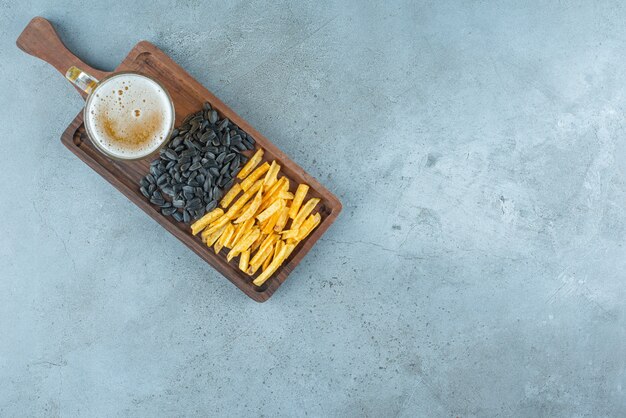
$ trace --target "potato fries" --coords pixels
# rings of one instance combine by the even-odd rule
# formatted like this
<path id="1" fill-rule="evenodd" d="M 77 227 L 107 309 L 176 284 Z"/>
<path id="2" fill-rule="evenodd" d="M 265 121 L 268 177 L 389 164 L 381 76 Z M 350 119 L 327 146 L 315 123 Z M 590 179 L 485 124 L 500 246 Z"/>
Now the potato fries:
<path id="1" fill-rule="evenodd" d="M 239 269 L 245 272 L 248 268 L 249 264 L 250 250 L 245 250 L 247 251 L 242 252 L 240 256 L 239 263 Z"/>
<path id="2" fill-rule="evenodd" d="M 305 197 L 308 192 L 309 186 L 305 184 L 300 184 L 297 189 L 292 203 L 290 208 L 289 215 L 290 218 L 293 219 L 295 218 Z"/>
<path id="3" fill-rule="evenodd" d="M 251 276 L 261 272 L 252 282 L 255 286 L 262 286 L 281 266 L 299 243 L 306 239 L 321 222 L 321 214 L 313 212 L 321 199 L 312 198 L 304 202 L 310 187 L 305 184 L 299 184 L 294 194 L 290 189 L 290 181 L 286 176 L 279 177 L 281 167 L 276 161 L 261 163 L 264 153 L 260 148 L 240 171 L 237 176 L 241 181 L 230 189 L 219 202 L 220 206 L 202 217 L 191 226 L 191 232 L 195 235 L 202 231 L 201 237 L 203 242 L 218 253 L 224 248 L 229 250 L 226 257 L 229 262 L 239 255 L 238 267 L 241 271 Z"/>
<path id="4" fill-rule="evenodd" d="M 191 225 L 192 233 L 194 235 L 196 235 L 212 222 L 217 219 L 225 213 L 221 208 L 217 208 L 209 212 L 202 217 Z"/>
<path id="5" fill-rule="evenodd" d="M 311 198 L 306 204 L 300 208 L 299 212 L 293 220 L 291 227 L 293 229 L 297 229 L 311 212 L 318 203 L 319 203 L 320 199 L 318 198 Z"/>
<path id="6" fill-rule="evenodd" d="M 235 225 L 236 224 L 243 222 L 254 217 L 255 214 L 261 203 L 262 197 L 262 186 L 258 191 L 254 199 L 249 206 L 241 216 L 234 221 Z"/>
<path id="7" fill-rule="evenodd" d="M 258 222 L 263 222 L 269 218 L 273 215 L 278 211 L 281 210 L 284 204 L 284 200 L 278 199 L 267 208 L 255 217 L 260 221 Z"/>
<path id="8" fill-rule="evenodd" d="M 232 201 L 239 193 L 242 189 L 239 183 L 231 187 L 231 188 L 222 199 L 220 202 L 220 207 L 224 208 L 228 207 Z"/>
<path id="9" fill-rule="evenodd" d="M 270 165 L 266 162 L 260 166 L 256 169 L 247 177 L 240 183 L 241 187 L 244 191 L 249 189 L 254 183 L 256 181 L 259 179 L 270 169 Z"/>
<path id="10" fill-rule="evenodd" d="M 288 244 L 281 248 L 281 249 L 277 255 L 270 264 L 253 282 L 256 286 L 260 286 L 274 273 L 287 257 L 287 254 L 292 252 L 294 246 Z"/>
<path id="11" fill-rule="evenodd" d="M 270 166 L 269 170 L 268 170 L 264 179 L 264 186 L 268 187 L 273 185 L 277 180 L 277 175 L 280 170 L 281 166 L 277 164 L 276 161 L 273 161 Z"/>
<path id="12" fill-rule="evenodd" d="M 259 163 L 262 159 L 264 151 L 260 148 L 253 156 L 244 166 L 237 175 L 237 178 L 241 179 L 245 179 L 254 169 Z"/>

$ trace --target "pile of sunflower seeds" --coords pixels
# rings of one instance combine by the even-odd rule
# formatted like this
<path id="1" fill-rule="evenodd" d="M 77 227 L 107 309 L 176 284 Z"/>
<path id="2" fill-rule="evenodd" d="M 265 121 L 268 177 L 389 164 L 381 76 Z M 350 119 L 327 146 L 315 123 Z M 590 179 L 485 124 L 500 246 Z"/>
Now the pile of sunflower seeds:
<path id="1" fill-rule="evenodd" d="M 168 145 L 160 150 L 160 158 L 150 163 L 150 173 L 140 180 L 140 191 L 153 204 L 160 207 L 162 214 L 189 223 L 215 208 L 223 195 L 234 183 L 234 178 L 247 159 L 241 152 L 254 149 L 255 140 L 226 118 L 220 120 L 217 112 L 211 108 L 210 103 L 205 103 L 202 110 L 187 117 L 179 128 L 173 131 Z"/>

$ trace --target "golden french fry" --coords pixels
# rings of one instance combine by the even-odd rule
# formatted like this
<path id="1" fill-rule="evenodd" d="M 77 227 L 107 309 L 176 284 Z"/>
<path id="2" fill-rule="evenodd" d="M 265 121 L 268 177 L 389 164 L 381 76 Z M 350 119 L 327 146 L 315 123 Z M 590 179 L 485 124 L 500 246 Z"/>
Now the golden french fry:
<path id="1" fill-rule="evenodd" d="M 272 197 L 280 190 L 282 186 L 286 181 L 286 177 L 281 177 L 278 181 L 273 184 L 273 185 L 266 189 L 266 193 L 265 191 L 262 202 L 261 207 L 266 207 L 273 201 Z"/>
<path id="2" fill-rule="evenodd" d="M 262 222 L 266 220 L 276 213 L 276 212 L 281 210 L 284 205 L 284 201 L 280 199 L 279 199 L 275 201 L 268 207 L 255 217 L 260 221 L 258 222 Z"/>
<path id="3" fill-rule="evenodd" d="M 264 250 L 268 247 L 273 245 L 279 238 L 278 234 L 277 234 L 271 233 L 273 234 L 268 235 L 262 243 L 259 249 L 259 251 L 263 251 Z"/>
<path id="4" fill-rule="evenodd" d="M 241 253 L 239 261 L 239 266 L 240 270 L 245 272 L 248 268 L 249 262 L 250 252 L 251 251 L 247 250 Z"/>
<path id="5" fill-rule="evenodd" d="M 307 201 L 307 203 L 302 206 L 293 220 L 291 225 L 291 229 L 298 229 L 302 223 L 308 216 L 319 202 L 321 200 L 318 198 L 312 198 Z"/>
<path id="6" fill-rule="evenodd" d="M 252 204 L 254 199 L 246 203 L 233 217 L 235 219 L 239 217 L 249 209 Z"/>
<path id="7" fill-rule="evenodd" d="M 274 229 L 282 212 L 283 206 L 280 210 L 276 211 L 270 218 L 266 220 L 265 225 L 261 227 L 262 232 L 268 234 L 274 231 Z"/>
<path id="8" fill-rule="evenodd" d="M 274 245 L 273 247 L 270 247 L 271 251 L 271 252 L 265 259 L 261 267 L 262 270 L 266 270 L 273 258 L 273 254 L 275 253 Z"/>
<path id="9" fill-rule="evenodd" d="M 293 250 L 292 245 L 286 244 L 288 245 L 283 246 L 277 255 L 272 261 L 269 265 L 253 282 L 256 286 L 261 286 L 278 268 L 283 262 L 286 258 L 286 255 Z"/>
<path id="10" fill-rule="evenodd" d="M 271 164 L 269 169 L 266 174 L 264 180 L 264 187 L 268 187 L 272 185 L 277 181 L 277 177 L 278 173 L 279 172 L 281 167 L 277 164 L 275 160 L 274 159 Z"/>
<path id="11" fill-rule="evenodd" d="M 281 240 L 278 240 L 275 245 L 274 247 L 274 251 L 273 258 L 276 258 L 278 254 L 282 248 L 285 244 L 285 241 Z M 265 271 L 265 268 L 264 269 Z"/>
<path id="12" fill-rule="evenodd" d="M 276 258 L 280 252 L 285 245 L 285 241 L 279 239 L 274 246 L 274 253 L 272 257 L 271 256 L 272 260 Z M 267 264 L 266 266 L 264 262 L 263 264 L 263 271 L 267 270 Z"/>
<path id="13" fill-rule="evenodd" d="M 251 218 L 253 218 L 257 210 L 261 203 L 262 199 L 262 186 L 258 191 L 255 197 L 245 212 L 240 215 L 234 222 L 236 224 L 243 222 Z"/>
<path id="14" fill-rule="evenodd" d="M 226 208 L 242 190 L 241 185 L 238 183 L 233 186 L 230 189 L 222 199 L 221 198 L 220 205 L 221 207 Z"/>
<path id="15" fill-rule="evenodd" d="M 266 221 L 261 222 L 257 222 L 260 229 L 261 229 L 262 233 L 266 233 L 267 232 L 263 232 L 266 228 L 267 224 L 269 220 L 269 219 L 264 220 Z"/>
<path id="16" fill-rule="evenodd" d="M 294 238 L 298 241 L 301 241 L 309 235 L 316 226 L 321 222 L 321 216 L 318 212 L 314 215 L 310 215 L 302 224 L 298 230 L 298 235 Z"/>
<path id="17" fill-rule="evenodd" d="M 289 207 L 285 206 L 281 211 L 275 226 L 274 227 L 274 231 L 279 232 L 280 232 L 284 229 L 289 218 L 289 213 L 290 209 Z"/>
<path id="18" fill-rule="evenodd" d="M 207 235 L 206 244 L 209 247 L 213 246 L 213 245 L 221 235 L 226 227 L 224 225 L 223 227 L 219 229 L 211 234 Z"/>
<path id="19" fill-rule="evenodd" d="M 246 178 L 254 169 L 259 163 L 262 159 L 263 155 L 263 149 L 258 149 L 254 155 L 250 159 L 239 172 L 237 175 L 237 178 L 242 179 Z"/>
<path id="20" fill-rule="evenodd" d="M 297 237 L 298 233 L 298 229 L 292 229 L 288 230 L 285 230 L 281 232 L 282 236 L 282 239 L 286 240 L 289 239 L 293 238 L 294 239 Z"/>
<path id="21" fill-rule="evenodd" d="M 266 193 L 260 206 L 259 211 L 262 211 L 268 208 L 271 204 L 277 200 L 281 199 L 280 196 L 288 193 L 288 180 L 284 177 L 278 182 L 274 184 L 279 186 L 271 193 Z"/>
<path id="22" fill-rule="evenodd" d="M 286 251 L 284 257 L 283 262 L 287 259 L 295 248 L 297 244 L 298 243 L 293 242 L 289 242 L 289 239 L 286 243 L 285 248 L 286 246 Z"/>
<path id="23" fill-rule="evenodd" d="M 214 249 L 214 251 L 217 255 L 220 252 L 223 247 L 223 244 L 221 244 L 219 238 L 215 243 L 213 247 Z"/>
<path id="24" fill-rule="evenodd" d="M 288 191 L 281 190 L 278 195 L 278 198 L 286 200 L 290 200 L 294 199 L 294 194 Z"/>
<path id="25" fill-rule="evenodd" d="M 247 190 L 269 170 L 270 165 L 266 162 L 257 168 L 243 180 L 240 184 L 242 189 L 245 191 Z"/>
<path id="26" fill-rule="evenodd" d="M 202 217 L 191 225 L 192 234 L 195 235 L 204 229 L 212 222 L 217 219 L 225 213 L 221 208 L 217 208 L 209 212 Z"/>
<path id="27" fill-rule="evenodd" d="M 263 181 L 259 180 L 248 190 L 241 196 L 237 200 L 228 210 L 225 215 L 231 218 L 235 218 L 235 216 L 244 206 L 258 191 L 262 186 L 262 182 Z"/>
<path id="28" fill-rule="evenodd" d="M 303 183 L 299 185 L 297 189 L 293 200 L 290 207 L 289 216 L 292 220 L 296 217 L 305 197 L 309 190 L 309 186 Z"/>
<path id="29" fill-rule="evenodd" d="M 234 226 L 231 224 L 227 224 L 223 232 L 217 242 L 216 242 L 214 247 L 216 254 L 220 252 L 223 247 L 229 242 L 233 235 L 234 231 Z"/>
<path id="30" fill-rule="evenodd" d="M 234 239 L 240 230 L 243 225 L 243 224 L 234 225 L 232 223 L 229 225 L 233 225 L 234 230 L 233 229 L 233 233 L 227 242 L 223 243 L 225 247 L 230 249 L 233 245 Z"/>
<path id="31" fill-rule="evenodd" d="M 231 247 L 229 248 L 232 248 L 239 242 L 241 238 L 247 235 L 254 224 L 254 219 L 249 219 L 249 220 L 237 226 L 238 229 L 231 242 Z"/>
<path id="32" fill-rule="evenodd" d="M 258 238 L 251 246 L 250 248 L 251 252 L 258 250 L 258 249 L 267 236 L 268 235 L 266 235 L 262 233 Z"/>
<path id="33" fill-rule="evenodd" d="M 273 253 L 273 245 L 269 245 L 264 247 L 262 245 L 261 247 L 252 258 L 249 263 L 249 267 L 257 268 L 262 265 L 266 258 L 271 256 Z"/>
<path id="34" fill-rule="evenodd" d="M 211 224 L 211 226 L 206 230 L 209 235 L 225 226 L 229 221 L 230 219 L 225 215 L 224 215 Z"/>
<path id="35" fill-rule="evenodd" d="M 253 228 L 249 233 L 236 244 L 235 244 L 231 250 L 228 254 L 228 261 L 241 252 L 249 248 L 252 244 L 261 234 L 259 228 Z"/>

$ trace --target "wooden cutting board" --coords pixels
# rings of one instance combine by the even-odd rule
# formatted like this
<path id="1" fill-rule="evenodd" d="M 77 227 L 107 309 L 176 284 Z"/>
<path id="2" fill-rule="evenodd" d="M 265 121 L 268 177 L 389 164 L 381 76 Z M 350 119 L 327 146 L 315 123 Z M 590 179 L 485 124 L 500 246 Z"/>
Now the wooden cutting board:
<path id="1" fill-rule="evenodd" d="M 304 241 L 299 244 L 279 270 L 261 287 L 253 286 L 251 277 L 240 271 L 237 266 L 237 258 L 227 263 L 224 250 L 219 255 L 204 245 L 199 237 L 191 235 L 189 226 L 162 215 L 157 207 L 148 202 L 139 190 L 139 180 L 149 172 L 149 164 L 156 156 L 133 162 L 119 162 L 107 158 L 92 145 L 84 130 L 82 109 L 63 134 L 61 140 L 65 146 L 115 187 L 168 231 L 222 274 L 252 299 L 259 302 L 267 300 L 287 278 L 291 272 L 335 220 L 342 208 L 339 200 L 329 191 L 282 152 L 273 144 L 186 72 L 163 52 L 147 41 L 140 41 L 114 71 L 136 71 L 155 78 L 165 86 L 172 98 L 176 111 L 176 127 L 189 114 L 200 110 L 206 100 L 221 116 L 228 118 L 256 140 L 257 147 L 264 149 L 264 160 L 277 160 L 282 167 L 281 172 L 291 180 L 292 187 L 303 182 L 310 186 L 308 197 L 319 197 L 321 201 L 317 208 L 322 217 L 321 223 Z M 74 55 L 64 46 L 50 22 L 37 16 L 26 27 L 17 40 L 17 46 L 24 51 L 49 63 L 64 75 L 68 68 L 75 66 L 99 79 L 109 74 L 95 69 L 87 65 Z M 82 96 L 86 96 L 85 92 L 79 91 Z M 310 152 L 315 152 L 314 146 Z"/>

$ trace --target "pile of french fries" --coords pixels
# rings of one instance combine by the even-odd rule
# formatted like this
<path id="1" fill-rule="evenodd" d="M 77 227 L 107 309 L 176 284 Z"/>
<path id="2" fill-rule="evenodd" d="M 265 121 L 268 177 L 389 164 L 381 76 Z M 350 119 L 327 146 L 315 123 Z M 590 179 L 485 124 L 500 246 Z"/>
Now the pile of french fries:
<path id="1" fill-rule="evenodd" d="M 239 268 L 251 277 L 261 268 L 261 272 L 252 282 L 257 286 L 261 286 L 285 261 L 300 241 L 304 239 L 319 225 L 321 218 L 319 213 L 311 214 L 321 199 L 313 198 L 304 203 L 309 187 L 305 184 L 299 184 L 294 194 L 289 192 L 290 184 L 288 177 L 278 177 L 281 167 L 274 160 L 270 165 L 267 161 L 260 165 L 263 155 L 263 150 L 259 149 L 240 171 L 236 177 L 242 181 L 232 186 L 220 202 L 220 206 L 207 214 L 191 225 L 193 235 L 200 233 L 203 241 L 218 253 L 224 248 L 228 249 L 227 258 L 229 262 L 239 255 Z"/>

